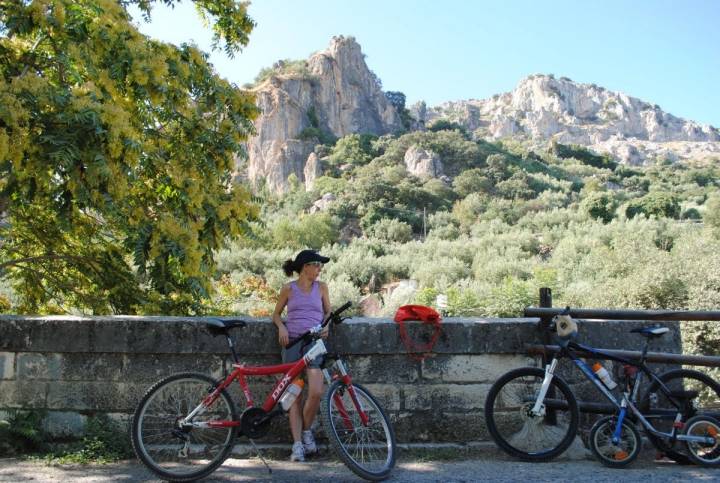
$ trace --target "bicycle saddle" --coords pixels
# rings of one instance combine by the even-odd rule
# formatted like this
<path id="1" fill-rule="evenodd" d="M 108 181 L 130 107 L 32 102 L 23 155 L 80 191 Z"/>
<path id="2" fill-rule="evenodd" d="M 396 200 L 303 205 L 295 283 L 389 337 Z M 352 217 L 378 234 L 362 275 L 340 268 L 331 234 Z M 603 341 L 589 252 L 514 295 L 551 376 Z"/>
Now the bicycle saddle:
<path id="1" fill-rule="evenodd" d="M 248 324 L 243 320 L 239 320 L 225 321 L 220 319 L 214 318 L 209 318 L 206 323 L 206 327 L 210 334 L 214 336 L 226 334 L 230 329 L 238 327 L 244 327 Z"/>
<path id="2" fill-rule="evenodd" d="M 656 326 L 654 327 L 645 327 L 632 329 L 630 332 L 633 333 L 638 333 L 645 337 L 660 337 L 666 333 L 669 332 L 669 328 L 665 327 Z"/>

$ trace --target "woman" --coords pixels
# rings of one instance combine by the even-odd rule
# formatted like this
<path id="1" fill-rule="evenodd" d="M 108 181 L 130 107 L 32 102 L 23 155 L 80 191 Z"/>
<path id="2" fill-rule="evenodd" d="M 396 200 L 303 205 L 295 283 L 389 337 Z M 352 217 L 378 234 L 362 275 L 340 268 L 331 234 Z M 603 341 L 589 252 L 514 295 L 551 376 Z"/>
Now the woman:
<path id="1" fill-rule="evenodd" d="M 322 268 L 330 259 L 321 255 L 314 250 L 303 250 L 292 260 L 288 259 L 283 263 L 282 267 L 288 277 L 297 272 L 298 278 L 282 287 L 272 318 L 278 330 L 278 340 L 282 348 L 283 363 L 298 361 L 310 347 L 297 344 L 286 351 L 285 346 L 292 340 L 323 321 L 331 310 L 327 285 L 317 280 Z M 323 376 L 320 368 L 322 357 L 313 360 L 306 370 L 308 393 L 303 407 L 299 396 L 289 409 L 290 428 L 294 442 L 290 461 L 304 461 L 305 455 L 315 453 L 317 449 L 311 427 L 318 410 L 323 390 Z M 282 321 L 281 314 L 287 305 L 287 322 Z M 328 327 L 322 333 L 322 337 L 327 337 Z"/>

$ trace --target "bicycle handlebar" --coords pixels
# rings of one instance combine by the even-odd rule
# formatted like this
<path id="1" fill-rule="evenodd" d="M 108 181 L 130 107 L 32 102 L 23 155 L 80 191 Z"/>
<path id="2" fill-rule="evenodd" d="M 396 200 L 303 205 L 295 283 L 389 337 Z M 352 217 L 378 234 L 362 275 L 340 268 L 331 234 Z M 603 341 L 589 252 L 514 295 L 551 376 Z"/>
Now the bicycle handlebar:
<path id="1" fill-rule="evenodd" d="M 302 340 L 306 339 L 309 336 L 313 336 L 318 334 L 332 321 L 336 324 L 342 323 L 345 318 L 340 317 L 340 314 L 352 306 L 352 302 L 348 301 L 337 309 L 329 314 L 321 324 L 317 325 L 288 343 L 285 347 L 286 350 L 292 347 Z"/>

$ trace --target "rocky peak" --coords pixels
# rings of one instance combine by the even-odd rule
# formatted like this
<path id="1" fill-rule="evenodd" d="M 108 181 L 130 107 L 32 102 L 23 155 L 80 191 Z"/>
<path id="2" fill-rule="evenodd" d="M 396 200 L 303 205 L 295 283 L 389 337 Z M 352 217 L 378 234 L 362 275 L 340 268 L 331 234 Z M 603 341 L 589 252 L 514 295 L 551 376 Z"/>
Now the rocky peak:
<path id="1" fill-rule="evenodd" d="M 447 119 L 464 125 L 479 137 L 495 140 L 507 137 L 518 137 L 541 143 L 552 139 L 564 144 L 581 144 L 599 152 L 607 152 L 624 162 L 639 164 L 658 157 L 677 159 L 720 155 L 720 132 L 716 128 L 681 119 L 663 111 L 659 107 L 621 93 L 613 92 L 593 84 L 581 84 L 564 77 L 559 78 L 549 75 L 533 75 L 522 80 L 512 92 L 494 96 L 490 99 L 449 102 L 427 110 L 424 121 L 431 122 L 435 119 Z"/>
<path id="2" fill-rule="evenodd" d="M 316 167 L 306 170 L 306 162 L 318 142 L 318 135 L 341 137 L 353 133 L 370 133 L 380 135 L 399 130 L 402 125 L 397 110 L 387 101 L 377 78 L 367 66 L 360 45 L 351 37 L 338 36 L 333 38 L 328 48 L 311 56 L 302 71 L 285 73 L 280 69 L 254 89 L 261 114 L 255 123 L 256 135 L 248 142 L 248 178 L 256 185 L 264 181 L 272 191 L 281 192 L 288 188 L 287 177 L 293 173 L 304 183 L 308 172 L 318 175 Z"/>

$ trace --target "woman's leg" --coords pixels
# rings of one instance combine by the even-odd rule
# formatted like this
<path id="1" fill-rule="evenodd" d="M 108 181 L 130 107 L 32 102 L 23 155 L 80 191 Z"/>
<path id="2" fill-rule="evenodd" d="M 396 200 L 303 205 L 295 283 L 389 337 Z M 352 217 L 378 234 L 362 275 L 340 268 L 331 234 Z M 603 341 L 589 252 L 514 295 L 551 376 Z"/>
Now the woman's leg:
<path id="1" fill-rule="evenodd" d="M 316 368 L 308 368 L 306 371 L 308 391 L 307 396 L 303 410 L 302 425 L 304 430 L 309 430 L 317 414 L 323 392 L 324 378 L 321 370 Z"/>
<path id="2" fill-rule="evenodd" d="M 297 397 L 293 404 L 291 406 L 289 410 L 288 415 L 292 437 L 294 442 L 298 442 L 301 441 L 301 432 L 303 425 L 303 418 L 301 406 L 301 397 Z"/>

